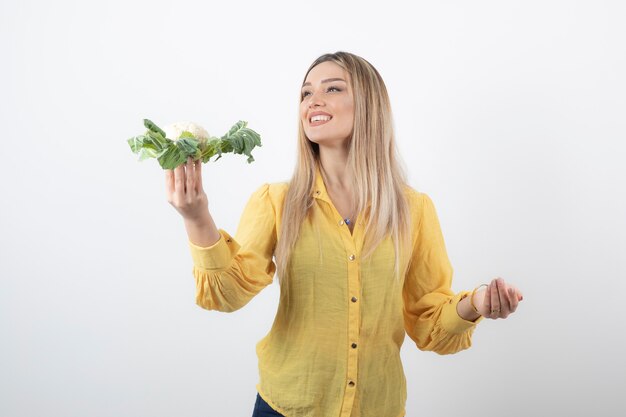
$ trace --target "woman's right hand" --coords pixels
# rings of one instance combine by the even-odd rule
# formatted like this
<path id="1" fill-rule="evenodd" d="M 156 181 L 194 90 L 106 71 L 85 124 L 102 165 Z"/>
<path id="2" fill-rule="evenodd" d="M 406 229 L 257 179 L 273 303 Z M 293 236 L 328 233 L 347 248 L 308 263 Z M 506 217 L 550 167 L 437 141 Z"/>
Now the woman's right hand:
<path id="1" fill-rule="evenodd" d="M 207 196 L 202 187 L 202 164 L 201 160 L 194 161 L 189 157 L 186 164 L 181 165 L 173 170 L 165 170 L 166 188 L 167 200 L 183 217 L 187 221 L 194 222 L 201 221 L 210 217 L 208 210 L 208 201 Z"/>

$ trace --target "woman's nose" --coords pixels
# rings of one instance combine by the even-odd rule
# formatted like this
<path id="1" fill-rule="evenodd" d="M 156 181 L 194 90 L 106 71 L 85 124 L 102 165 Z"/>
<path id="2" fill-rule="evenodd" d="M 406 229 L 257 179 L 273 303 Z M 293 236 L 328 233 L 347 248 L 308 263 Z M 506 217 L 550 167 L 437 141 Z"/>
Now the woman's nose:
<path id="1" fill-rule="evenodd" d="M 318 94 L 314 92 L 309 96 L 309 107 L 314 107 L 323 104 L 323 100 L 321 98 L 320 94 Z"/>

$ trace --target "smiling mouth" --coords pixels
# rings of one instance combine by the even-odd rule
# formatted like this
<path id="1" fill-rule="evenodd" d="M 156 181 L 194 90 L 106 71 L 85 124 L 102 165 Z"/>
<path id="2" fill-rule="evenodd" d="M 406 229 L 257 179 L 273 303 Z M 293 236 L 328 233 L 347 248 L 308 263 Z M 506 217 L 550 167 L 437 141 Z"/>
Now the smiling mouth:
<path id="1" fill-rule="evenodd" d="M 309 122 L 310 126 L 315 127 L 315 126 L 319 126 L 328 123 L 331 119 L 332 121 L 332 117 L 330 117 L 325 119 L 312 121 Z"/>

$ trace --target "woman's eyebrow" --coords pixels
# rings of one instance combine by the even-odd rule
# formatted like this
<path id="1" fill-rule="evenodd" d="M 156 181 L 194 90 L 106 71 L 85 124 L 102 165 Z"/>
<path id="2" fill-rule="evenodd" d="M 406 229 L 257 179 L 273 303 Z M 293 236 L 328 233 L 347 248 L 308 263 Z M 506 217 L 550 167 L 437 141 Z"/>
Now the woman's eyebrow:
<path id="1" fill-rule="evenodd" d="M 322 80 L 321 83 L 325 83 L 335 81 L 341 81 L 345 82 L 345 80 L 341 78 L 330 78 L 328 79 Z M 303 84 L 302 87 L 309 85 L 311 85 L 311 83 L 309 82 L 307 82 Z"/>

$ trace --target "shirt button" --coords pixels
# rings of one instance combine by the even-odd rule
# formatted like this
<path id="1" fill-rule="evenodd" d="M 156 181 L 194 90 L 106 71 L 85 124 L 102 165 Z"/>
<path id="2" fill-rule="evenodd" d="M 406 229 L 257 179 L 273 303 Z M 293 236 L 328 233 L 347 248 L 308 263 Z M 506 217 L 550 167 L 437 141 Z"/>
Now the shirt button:
<path id="1" fill-rule="evenodd" d="M 357 346 L 357 344 L 356 343 L 352 343 L 351 347 L 354 348 L 358 347 Z"/>
<path id="2" fill-rule="evenodd" d="M 340 227 L 341 226 L 344 225 L 344 221 L 342 220 L 341 219 L 338 223 Z"/>
<path id="3" fill-rule="evenodd" d="M 349 260 L 352 261 L 354 261 L 356 257 L 354 256 L 356 255 L 352 254 L 349 256 Z"/>
<path id="4" fill-rule="evenodd" d="M 357 301 L 357 297 L 353 296 L 351 299 L 352 302 L 356 302 Z"/>
<path id="5" fill-rule="evenodd" d="M 355 382 L 353 381 L 349 381 L 349 384 L 347 384 L 351 387 L 354 387 L 355 386 Z"/>

